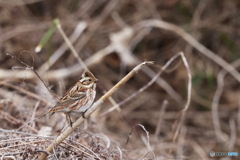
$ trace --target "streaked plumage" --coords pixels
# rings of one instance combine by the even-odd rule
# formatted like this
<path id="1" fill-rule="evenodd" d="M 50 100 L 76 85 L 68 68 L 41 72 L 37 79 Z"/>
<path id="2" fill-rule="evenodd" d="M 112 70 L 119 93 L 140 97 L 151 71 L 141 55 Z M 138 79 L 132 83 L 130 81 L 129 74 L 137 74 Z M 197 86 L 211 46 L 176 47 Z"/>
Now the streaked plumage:
<path id="1" fill-rule="evenodd" d="M 96 84 L 99 80 L 95 78 L 93 74 L 89 71 L 84 71 L 82 75 L 80 80 L 72 87 L 67 91 L 65 95 L 61 98 L 59 100 L 55 106 L 46 113 L 50 113 L 54 114 L 56 112 L 64 112 L 69 120 L 71 125 L 72 122 L 71 121 L 70 114 L 74 114 L 81 113 L 85 112 L 92 104 L 95 98 L 96 94 Z"/>

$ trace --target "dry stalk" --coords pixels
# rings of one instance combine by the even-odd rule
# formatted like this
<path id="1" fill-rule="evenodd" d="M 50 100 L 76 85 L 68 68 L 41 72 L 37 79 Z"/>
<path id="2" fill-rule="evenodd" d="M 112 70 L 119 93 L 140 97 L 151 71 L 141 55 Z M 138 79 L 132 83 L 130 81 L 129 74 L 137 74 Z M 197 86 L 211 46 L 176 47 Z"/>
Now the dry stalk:
<path id="1" fill-rule="evenodd" d="M 16 134 L 20 134 L 28 136 L 32 136 L 46 139 L 49 138 L 55 138 L 52 136 L 42 136 L 34 134 L 23 132 L 15 130 L 8 130 L 0 128 L 0 132 L 7 133 Z"/>
<path id="2" fill-rule="evenodd" d="M 17 60 L 17 61 L 25 66 L 26 70 L 30 70 L 29 69 L 34 72 L 34 73 L 39 79 L 43 84 L 45 87 L 49 92 L 50 93 L 56 98 L 58 98 L 58 96 L 50 89 L 49 88 L 45 82 L 43 80 L 38 73 L 34 68 L 34 60 L 32 56 L 33 63 L 33 66 L 30 66 L 18 58 L 8 53 L 5 54 L 8 56 L 9 56 L 14 59 Z M 25 50 L 20 53 L 21 54 L 25 52 L 30 53 L 30 54 L 32 57 L 31 53 L 29 51 Z"/>
<path id="3" fill-rule="evenodd" d="M 196 141 L 192 140 L 188 140 L 190 144 L 196 152 L 202 159 L 203 160 L 208 160 L 208 154 L 207 156 L 204 150 Z"/>
<path id="4" fill-rule="evenodd" d="M 73 46 L 69 39 L 67 37 L 61 26 L 60 22 L 58 23 L 57 24 L 58 20 L 56 23 L 56 25 L 60 33 L 64 39 L 70 49 L 75 57 L 78 61 L 79 63 L 82 67 L 83 68 L 86 70 L 88 70 L 87 66 L 85 64 L 79 56 Z"/>
<path id="5" fill-rule="evenodd" d="M 128 136 L 126 143 L 126 146 L 129 142 L 130 141 L 130 137 L 131 137 L 135 127 L 140 126 L 146 134 L 147 140 L 142 134 L 140 135 L 142 140 L 143 140 L 143 142 L 146 146 L 148 148 L 148 152 L 140 159 L 142 159 L 150 152 L 152 152 L 154 156 L 154 160 L 155 159 L 155 155 L 152 151 L 152 149 L 150 145 L 150 142 L 149 133 L 142 124 L 137 124 L 133 126 L 131 131 Z"/>
<path id="6" fill-rule="evenodd" d="M 171 58 L 161 69 L 147 84 L 138 90 L 138 91 L 131 95 L 127 98 L 119 103 L 115 105 L 109 109 L 104 113 L 100 116 L 102 117 L 105 116 L 111 112 L 127 102 L 135 97 L 141 93 L 149 87 L 156 81 L 157 81 L 157 80 L 162 73 L 162 72 L 166 70 L 166 69 L 176 58 L 182 54 L 184 53 L 182 52 L 180 52 L 178 53 Z"/>
<path id="7" fill-rule="evenodd" d="M 79 145 L 83 148 L 89 151 L 90 152 L 96 157 L 100 159 L 102 158 L 99 158 L 99 156 L 89 148 L 87 146 L 80 144 L 82 143 L 74 142 Z M 66 142 L 62 142 L 64 143 L 71 146 L 71 147 L 76 149 L 79 150 L 80 150 L 80 149 L 75 146 L 68 144 Z M 81 150 L 82 153 L 83 152 L 88 154 L 90 153 L 85 152 Z M 91 154 L 91 156 L 92 156 L 92 155 Z"/>
<path id="8" fill-rule="evenodd" d="M 19 124 L 24 123 L 18 119 L 17 119 L 14 117 L 10 115 L 8 115 L 10 114 L 2 110 L 0 111 L 0 115 L 2 115 L 2 119 L 3 118 L 7 121 L 12 124 Z"/>
<path id="9" fill-rule="evenodd" d="M 217 77 L 217 81 L 218 85 L 213 98 L 212 105 L 212 117 L 215 133 L 218 140 L 219 141 L 224 143 L 229 140 L 227 139 L 226 138 L 226 134 L 222 132 L 220 123 L 218 111 L 219 101 L 221 96 L 223 92 L 224 86 L 224 79 L 226 75 L 228 72 L 224 70 L 221 70 L 218 75 Z M 232 63 L 233 66 L 236 67 L 240 66 L 240 58 Z"/>
<path id="10" fill-rule="evenodd" d="M 181 128 L 177 144 L 176 143 L 177 147 L 175 148 L 177 148 L 176 152 L 176 156 L 177 158 L 181 158 L 184 157 L 184 145 L 186 144 L 185 137 L 186 139 L 187 128 L 188 127 L 185 126 L 181 127 Z"/>
<path id="11" fill-rule="evenodd" d="M 81 50 L 98 28 L 107 16 L 112 12 L 119 2 L 119 0 L 111 0 L 106 6 L 103 10 L 101 14 L 97 17 L 96 18 L 89 28 L 89 32 L 84 36 L 83 37 L 82 42 L 80 39 L 80 44 L 76 44 L 75 48 L 79 48 L 77 52 L 81 51 Z M 45 74 L 48 79 L 56 79 L 60 78 L 67 77 L 70 75 L 77 73 L 82 70 L 82 67 L 77 66 L 77 71 L 75 72 L 72 70 L 76 70 L 76 65 L 75 65 L 70 68 L 65 69 L 61 69 L 54 71 L 50 71 Z M 17 78 L 35 79 L 34 73 L 28 72 L 25 73 L 21 71 L 16 72 L 9 70 L 0 69 L 0 79 L 11 78 L 17 73 L 18 73 Z M 51 65 L 57 61 L 62 55 L 65 50 L 67 49 L 66 46 L 62 45 L 53 55 L 49 60 L 50 62 L 50 66 L 48 62 L 44 63 L 39 69 L 39 73 L 41 74 L 48 70 Z M 78 26 L 73 33 L 73 34 L 77 33 L 75 31 L 79 31 L 79 35 L 81 34 L 82 30 L 84 30 L 86 26 L 85 22 L 81 22 Z M 104 53 L 101 57 L 105 56 L 107 51 L 107 55 L 113 51 L 112 46 L 111 47 L 110 45 L 100 51 Z M 95 57 L 89 58 L 95 62 L 96 62 Z M 76 37 L 72 39 L 74 40 L 75 38 L 79 38 L 77 37 Z M 88 66 L 87 62 L 86 65 Z"/>
<path id="12" fill-rule="evenodd" d="M 181 57 L 186 68 L 188 77 L 188 85 L 187 92 L 188 90 L 187 100 L 186 104 L 184 108 L 181 112 L 180 120 L 175 133 L 173 139 L 173 143 L 175 142 L 179 134 L 179 132 L 183 123 L 184 123 L 185 116 L 190 104 L 191 98 L 192 81 L 192 77 L 190 69 L 188 63 L 184 54 L 182 53 L 184 52 L 180 52 Z M 171 149 L 170 152 L 172 152 Z"/>
<path id="13" fill-rule="evenodd" d="M 117 149 L 119 152 L 120 156 L 120 160 L 122 160 L 123 159 L 123 155 L 122 151 L 118 146 Z"/>
<path id="14" fill-rule="evenodd" d="M 161 134 L 161 126 L 163 119 L 166 107 L 168 105 L 168 101 L 166 100 L 164 100 L 161 107 L 159 114 L 159 117 L 156 128 L 154 135 L 155 141 L 157 143 L 158 138 L 157 138 L 159 134 L 160 132 Z"/>
<path id="15" fill-rule="evenodd" d="M 197 31 L 197 28 L 201 21 L 201 17 L 204 10 L 207 4 L 205 1 L 200 1 L 193 15 L 193 20 L 191 21 L 191 25 L 190 23 L 192 29 L 191 34 L 196 40 L 199 40 L 201 38 L 199 34 L 198 35 L 199 31 L 198 29 Z M 186 48 L 186 52 L 189 53 L 193 52 L 192 51 L 192 48 L 194 48 L 190 45 L 189 44 Z"/>
<path id="16" fill-rule="evenodd" d="M 121 60 L 121 67 L 120 72 L 123 73 L 126 68 L 127 63 L 128 64 L 137 64 L 141 63 L 142 60 L 141 60 L 136 56 L 132 53 L 133 48 L 142 40 L 144 36 L 148 34 L 151 30 L 153 28 L 149 27 L 143 28 L 144 29 L 139 28 L 138 23 L 132 27 L 128 26 L 120 16 L 115 11 L 115 16 L 113 16 L 116 23 L 120 26 L 122 26 L 122 30 L 116 33 L 114 33 L 110 35 L 111 43 L 118 55 Z M 155 82 L 161 87 L 177 102 L 182 105 L 184 104 L 182 98 L 177 93 L 165 80 L 160 77 Z M 143 68 L 143 70 L 146 74 L 148 76 L 152 79 L 157 74 L 153 71 L 147 66 Z M 138 34 L 134 36 L 134 33 Z"/>
<path id="17" fill-rule="evenodd" d="M 174 100 L 182 106 L 183 106 L 184 102 L 182 98 L 173 88 L 168 82 L 163 79 L 164 78 L 159 77 L 156 81 L 156 85 L 157 84 L 165 90 Z M 144 67 L 143 70 L 143 72 L 147 73 L 145 74 L 147 75 L 152 79 L 156 73 L 149 67 Z"/>
<path id="18" fill-rule="evenodd" d="M 149 158 L 144 158 L 150 153 L 152 153 L 153 157 L 152 159 L 156 159 L 156 156 L 153 151 L 149 151 L 140 159 L 142 160 L 147 159 Z"/>
<path id="19" fill-rule="evenodd" d="M 141 63 L 141 60 L 136 56 L 132 53 L 133 48 L 142 40 L 144 36 L 148 34 L 151 30 L 151 28 L 149 27 L 144 28 L 140 30 L 140 29 L 137 24 L 132 27 L 128 26 L 120 16 L 116 13 L 114 17 L 115 22 L 121 26 L 122 26 L 122 30 L 116 33 L 112 34 L 111 34 L 110 38 L 111 40 L 111 44 L 115 49 L 119 56 L 121 60 L 121 70 L 123 73 L 123 69 L 126 68 L 126 64 L 137 64 Z M 183 101 L 181 97 L 177 93 L 165 80 L 160 77 L 155 82 L 161 87 L 177 102 L 182 105 L 183 105 Z M 146 74 L 148 76 L 152 79 L 154 79 L 156 73 L 151 69 L 147 66 L 143 68 L 143 70 Z M 137 35 L 133 37 L 134 33 L 137 33 Z"/>
<path id="20" fill-rule="evenodd" d="M 105 101 L 117 90 L 124 84 L 134 75 L 140 70 L 143 65 L 151 65 L 154 63 L 150 61 L 147 61 L 142 63 L 137 66 L 130 72 L 120 81 L 104 95 L 89 108 L 84 115 L 85 117 L 89 117 L 96 109 L 100 107 L 101 104 Z M 56 140 L 51 143 L 46 149 L 47 152 L 52 152 L 54 147 L 58 146 L 61 142 L 67 138 L 85 119 L 82 115 L 77 121 L 72 124 L 72 127 L 68 126 L 56 139 Z M 47 154 L 43 153 L 42 154 L 38 159 L 39 160 L 44 160 L 47 156 Z"/>
<path id="21" fill-rule="evenodd" d="M 41 74 L 45 72 L 60 58 L 65 52 L 68 48 L 68 47 L 64 42 L 51 56 L 48 60 L 48 61 L 44 63 L 40 68 L 39 66 L 38 72 Z M 83 21 L 82 21 L 80 22 L 79 22 L 69 39 L 69 40 L 71 44 L 75 42 L 79 37 L 85 29 L 87 27 L 87 23 Z"/>
<path id="22" fill-rule="evenodd" d="M 13 27 L 13 29 L 7 32 L 2 32 L 0 36 L 0 41 L 1 43 L 10 39 L 16 36 L 25 32 L 37 31 L 41 30 L 46 29 L 49 24 L 47 23 L 41 22 L 41 24 L 28 24 L 18 25 L 17 27 Z"/>
<path id="23" fill-rule="evenodd" d="M 240 131 L 240 100 L 239 98 L 238 111 L 237 118 L 238 128 L 239 133 Z"/>
<path id="24" fill-rule="evenodd" d="M 236 70 L 235 68 L 211 51 L 204 46 L 195 39 L 181 28 L 177 26 L 167 22 L 160 20 L 144 20 L 146 21 L 142 21 L 138 22 L 135 26 L 137 30 L 138 29 L 144 27 L 155 27 L 174 32 L 180 36 L 191 45 L 198 50 L 203 54 L 214 61 L 214 62 L 218 64 L 231 74 L 240 82 L 240 75 Z M 75 64 L 73 66 L 67 69 L 61 69 L 53 71 L 47 72 L 46 75 L 49 79 L 56 79 L 59 77 L 67 77 L 74 74 L 79 72 L 82 68 L 78 66 L 77 68 Z M 0 78 L 9 78 L 13 77 L 16 73 L 17 72 L 2 70 L 0 68 Z M 27 72 L 25 76 L 24 72 L 18 71 L 20 73 L 16 76 L 19 78 L 23 78 L 30 79 L 34 78 L 34 74 Z M 105 49 L 107 49 L 105 54 L 101 55 L 101 58 L 111 53 L 114 49 L 112 45 L 111 44 Z M 87 42 L 89 38 L 85 38 L 85 40 L 81 46 L 79 50 L 81 50 L 82 46 Z M 112 6 L 112 9 L 115 4 L 116 6 L 115 0 L 113 0 L 111 8 Z M 89 58 L 95 62 L 97 61 L 92 58 Z M 90 37 L 90 35 L 86 35 L 85 37 Z M 105 16 L 102 17 L 106 17 L 107 14 L 105 12 Z M 88 66 L 87 62 L 86 65 Z M 68 71 L 71 70 L 71 72 Z M 110 12 L 109 10 L 108 13 Z M 93 31 L 95 30 L 94 28 Z"/>
<path id="25" fill-rule="evenodd" d="M 98 28 L 111 12 L 114 11 L 114 10 L 117 6 L 119 4 L 119 0 L 110 0 L 106 6 L 104 8 L 100 15 L 94 19 L 92 23 L 89 25 L 89 29 L 87 30 L 89 30 L 88 34 L 87 32 L 83 38 L 82 36 L 82 41 L 81 39 L 79 43 L 78 45 L 77 43 L 75 48 L 79 48 L 77 50 L 79 53 L 82 49 L 87 43 L 94 34 Z"/>
<path id="26" fill-rule="evenodd" d="M 80 57 L 73 46 L 71 42 L 66 35 L 61 26 L 60 22 L 56 20 L 55 22 L 58 29 L 60 33 L 65 41 L 67 45 L 70 49 L 72 52 L 74 56 L 78 61 L 81 66 L 84 70 L 89 70 L 87 66 L 84 62 Z M 78 25 L 81 27 L 81 32 L 86 28 L 86 24 L 83 22 Z M 116 103 L 112 97 L 110 95 L 109 99 L 112 104 L 116 104 Z M 77 28 L 79 28 L 78 26 Z"/>
<path id="27" fill-rule="evenodd" d="M 88 149 L 87 147 L 83 147 L 92 153 L 92 154 L 90 154 L 79 148 L 76 147 L 68 143 L 65 142 L 62 143 L 66 144 L 66 145 L 71 146 L 72 148 L 74 148 L 79 151 L 91 157 L 93 157 L 93 158 L 98 158 L 99 160 L 101 160 L 101 158 L 100 159 L 98 155 L 96 155 L 92 150 Z M 93 154 L 93 155 L 92 155 Z"/>
<path id="28" fill-rule="evenodd" d="M 231 134 L 230 133 L 230 138 L 228 144 L 228 150 L 231 151 L 234 149 L 235 144 L 237 140 L 237 133 L 236 124 L 233 117 L 231 117 L 229 121 Z"/>
<path id="29" fill-rule="evenodd" d="M 182 38 L 199 51 L 207 57 L 219 65 L 232 75 L 235 78 L 240 82 L 240 75 L 236 69 L 231 65 L 224 60 L 216 54 L 210 50 L 208 49 L 199 42 L 196 39 L 186 32 L 181 28 L 175 25 L 161 20 L 157 20 L 153 19 L 154 20 L 148 20 L 139 22 L 139 27 L 147 27 L 147 26 L 151 27 L 155 27 L 170 31 L 174 32 Z"/>
<path id="30" fill-rule="evenodd" d="M 218 108 L 218 104 L 221 96 L 223 92 L 224 82 L 224 77 L 226 72 L 223 70 L 218 74 L 217 79 L 218 86 L 214 95 L 212 103 L 212 114 L 213 124 L 216 136 L 218 141 L 225 143 L 227 140 L 228 142 L 228 138 L 225 136 L 224 135 L 221 129 L 220 120 L 219 122 Z"/>
<path id="31" fill-rule="evenodd" d="M 9 148 L 13 148 L 16 147 L 30 144 L 34 144 L 39 143 L 46 142 L 49 140 L 40 140 L 38 141 L 34 141 L 26 143 L 15 145 L 5 147 L 1 148 L 0 149 L 0 150 L 4 150 Z M 47 152 L 47 151 L 46 150 L 46 152 Z"/>
<path id="32" fill-rule="evenodd" d="M 35 98 L 35 99 L 40 101 L 43 102 L 49 106 L 50 106 L 50 103 L 41 97 L 36 94 L 35 94 L 24 89 L 17 86 L 15 86 L 9 83 L 2 81 L 0 81 L 0 85 L 4 85 L 11 88 L 15 89 L 33 98 Z"/>
<path id="33" fill-rule="evenodd" d="M 2 111 L 0 111 L 0 116 L 2 113 L 3 118 L 6 118 L 4 119 L 8 121 L 8 122 L 13 124 L 16 123 L 22 124 L 31 130 L 35 133 L 38 133 L 38 130 L 31 126 L 26 123 L 22 122 L 24 121 L 19 120 L 14 117 L 10 115 L 6 112 Z"/>

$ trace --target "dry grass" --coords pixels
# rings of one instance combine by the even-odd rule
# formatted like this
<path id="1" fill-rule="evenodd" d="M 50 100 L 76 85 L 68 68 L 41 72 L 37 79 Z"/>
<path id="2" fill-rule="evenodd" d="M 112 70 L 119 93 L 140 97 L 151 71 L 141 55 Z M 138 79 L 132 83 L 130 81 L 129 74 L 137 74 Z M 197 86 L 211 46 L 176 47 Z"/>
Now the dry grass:
<path id="1" fill-rule="evenodd" d="M 0 42 L 1 51 L 0 56 L 0 159 L 36 159 L 43 153 L 48 154 L 48 159 L 152 159 L 162 160 L 210 159 L 209 152 L 231 151 L 240 152 L 240 138 L 239 72 L 239 18 L 239 1 L 217 0 L 204 1 L 174 0 L 163 1 L 153 0 L 122 0 L 96 0 L 47 1 L 37 0 L 12 1 L 4 0 L 0 2 L 1 27 Z M 96 100 L 100 98 L 136 66 L 146 60 L 155 61 L 155 66 L 145 66 L 126 83 L 113 94 L 110 101 L 105 101 L 91 116 L 86 123 L 77 128 L 62 142 L 58 146 L 54 146 L 52 154 L 45 150 L 50 144 L 54 144 L 60 134 L 67 130 L 64 116 L 59 113 L 52 116 L 47 115 L 33 121 L 34 117 L 44 112 L 55 104 L 57 99 L 80 78 L 83 68 L 89 68 L 101 82 L 98 86 Z M 61 23 L 51 39 L 42 49 L 39 53 L 35 53 L 35 49 L 43 35 L 51 26 L 54 18 L 59 18 Z M 12 55 L 24 63 L 19 62 L 6 54 Z M 52 95 L 47 89 L 54 91 L 57 96 Z M 239 159 L 239 157 L 229 157 L 229 159 Z M 178 57 L 181 52 L 183 61 Z M 38 72 L 39 78 L 32 70 Z M 40 78 L 45 82 L 47 90 Z M 214 157 L 219 159 L 224 157 Z"/>

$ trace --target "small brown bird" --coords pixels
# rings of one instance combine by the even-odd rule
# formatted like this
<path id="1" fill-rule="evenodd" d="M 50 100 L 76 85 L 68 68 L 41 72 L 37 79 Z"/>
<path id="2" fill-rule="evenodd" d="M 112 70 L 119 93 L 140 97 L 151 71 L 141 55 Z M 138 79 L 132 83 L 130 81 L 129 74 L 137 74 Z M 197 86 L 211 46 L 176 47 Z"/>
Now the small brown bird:
<path id="1" fill-rule="evenodd" d="M 96 83 L 100 81 L 99 80 L 95 78 L 95 76 L 89 71 L 84 71 L 82 75 L 80 80 L 72 87 L 70 88 L 62 98 L 60 98 L 56 105 L 43 115 L 50 113 L 54 114 L 56 112 L 64 112 L 71 126 L 72 126 L 72 122 L 70 116 L 70 115 L 74 115 L 80 113 L 84 113 L 92 104 L 95 98 L 96 94 Z"/>

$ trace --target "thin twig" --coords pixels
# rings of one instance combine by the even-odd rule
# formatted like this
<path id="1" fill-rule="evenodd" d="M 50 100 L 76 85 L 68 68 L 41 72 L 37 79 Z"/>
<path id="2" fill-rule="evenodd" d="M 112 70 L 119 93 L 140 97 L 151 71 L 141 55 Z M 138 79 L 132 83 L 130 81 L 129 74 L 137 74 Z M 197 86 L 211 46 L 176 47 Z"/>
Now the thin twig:
<path id="1" fill-rule="evenodd" d="M 31 119 L 30 120 L 32 123 L 34 121 L 34 116 L 35 118 L 36 111 L 40 103 L 39 101 L 35 104 L 34 108 Z M 34 128 L 35 126 L 35 125 L 32 127 Z M 34 122 L 33 125 L 34 124 L 35 124 Z"/>
<path id="2" fill-rule="evenodd" d="M 19 120 L 14 117 L 13 117 L 6 112 L 2 111 L 0 111 L 1 115 L 2 113 L 4 117 L 5 116 L 7 121 L 8 118 L 11 120 L 10 123 L 14 123 L 11 121 L 14 121 L 21 124 L 25 126 L 31 130 L 36 133 L 38 133 L 38 130 L 34 128 L 26 123 L 23 122 Z"/>
<path id="3" fill-rule="evenodd" d="M 128 144 L 131 136 L 135 127 L 138 126 L 140 126 L 145 132 L 147 136 L 147 148 L 150 149 L 150 144 L 149 137 L 149 133 L 142 124 L 137 124 L 133 126 L 131 131 L 128 136 L 127 140 L 125 144 L 126 146 Z"/>
<path id="4" fill-rule="evenodd" d="M 0 85 L 4 85 L 8 87 L 10 87 L 19 91 L 33 98 L 35 98 L 35 99 L 40 101 L 43 102 L 49 106 L 50 106 L 50 103 L 41 97 L 36 94 L 35 94 L 24 89 L 17 86 L 15 86 L 9 83 L 2 81 L 0 81 Z"/>
<path id="5" fill-rule="evenodd" d="M 224 70 L 221 70 L 217 76 L 217 84 L 218 82 L 217 88 L 214 95 L 212 103 L 212 118 L 215 132 L 217 139 L 221 142 L 225 143 L 227 140 L 225 135 L 224 137 L 224 134 L 221 129 L 220 120 L 219 122 L 218 107 L 219 101 L 221 96 L 223 92 L 224 84 L 224 79 L 226 75 L 228 72 Z M 236 67 L 240 66 L 240 58 L 232 63 L 233 66 Z"/>
<path id="6" fill-rule="evenodd" d="M 119 152 L 120 156 L 120 160 L 122 160 L 123 159 L 123 155 L 122 151 L 118 146 L 117 149 Z"/>
<path id="7" fill-rule="evenodd" d="M 239 98 L 238 111 L 237 118 L 238 128 L 239 133 L 240 131 L 240 100 Z"/>
<path id="8" fill-rule="evenodd" d="M 212 116 L 214 128 L 216 136 L 218 140 L 218 141 L 222 142 L 226 142 L 227 140 L 225 136 L 224 136 L 222 131 L 221 129 L 220 120 L 219 122 L 218 108 L 218 104 L 221 96 L 223 92 L 224 82 L 224 78 L 223 78 L 225 75 L 223 71 L 218 74 L 217 79 L 218 86 L 214 95 L 212 103 Z"/>
<path id="9" fill-rule="evenodd" d="M 187 90 L 188 92 L 187 96 L 187 100 L 186 104 L 184 108 L 181 112 L 180 120 L 174 135 L 173 139 L 173 143 L 175 142 L 177 138 L 182 125 L 184 121 L 186 112 L 188 109 L 190 104 L 191 98 L 192 81 L 192 77 L 190 69 L 187 61 L 183 52 L 180 52 L 181 57 L 186 68 L 188 77 L 188 85 Z M 171 149 L 170 152 L 172 152 Z"/>
<path id="10" fill-rule="evenodd" d="M 149 151 L 139 160 L 144 160 L 145 157 L 150 153 L 152 153 L 153 157 L 152 159 L 154 160 L 156 157 L 154 152 L 153 151 Z"/>
<path id="11" fill-rule="evenodd" d="M 165 111 L 167 104 L 168 106 L 168 101 L 166 100 L 164 100 L 161 107 L 159 115 L 159 117 L 156 128 L 154 136 L 157 143 L 158 136 L 161 131 L 161 126 Z"/>
<path id="12" fill-rule="evenodd" d="M 0 43 L 10 39 L 11 38 L 12 38 L 16 36 L 25 32 L 31 32 L 35 31 L 36 32 L 40 30 L 46 29 L 49 24 L 49 22 L 45 23 L 46 22 L 41 22 L 41 24 L 37 23 L 39 24 L 33 23 L 35 24 L 24 24 L 13 27 L 10 31 L 4 32 L 1 33 L 0 38 Z"/>
<path id="13" fill-rule="evenodd" d="M 143 159 L 149 152 L 153 153 L 154 158 L 155 160 L 155 155 L 152 151 L 150 144 L 149 132 L 148 132 L 142 124 L 137 124 L 133 126 L 131 131 L 128 136 L 126 143 L 126 146 L 129 142 L 130 138 L 132 135 L 133 131 L 136 126 L 140 126 L 144 131 L 146 134 L 147 138 L 147 142 L 146 143 L 144 139 L 143 141 L 146 146 L 147 146 L 148 150 L 148 152 L 140 159 Z M 141 138 L 143 138 L 142 136 Z"/>
<path id="14" fill-rule="evenodd" d="M 23 132 L 18 131 L 14 130 L 8 130 L 0 128 L 0 132 L 6 133 L 19 134 L 23 135 L 34 136 L 42 138 L 54 138 L 51 136 L 42 136 L 34 134 Z"/>
<path id="15" fill-rule="evenodd" d="M 21 152 L 17 152 L 11 153 L 7 153 L 3 155 L 2 154 L 1 160 L 5 160 L 4 159 L 5 156 L 14 155 L 26 153 L 29 153 L 29 151 L 25 151 Z M 43 152 L 45 153 L 49 155 L 52 154 L 48 152 L 43 150 L 36 150 L 34 151 L 33 151 L 30 153 Z"/>
<path id="16" fill-rule="evenodd" d="M 200 157 L 204 160 L 208 160 L 208 154 L 207 156 L 204 150 L 196 141 L 192 140 L 187 140 L 190 141 L 190 146 L 191 144 L 193 148 Z"/>
<path id="17" fill-rule="evenodd" d="M 17 140 L 21 140 L 21 141 L 25 140 L 26 141 L 32 139 L 40 139 L 38 138 L 46 139 L 46 137 L 40 137 L 34 136 L 36 137 L 28 137 L 16 138 L 4 140 L 1 140 L 0 143 L 6 144 L 7 143 L 13 143 L 17 141 Z"/>
<path id="18" fill-rule="evenodd" d="M 75 144 L 79 145 L 84 148 L 90 152 L 96 157 L 101 160 L 101 158 L 94 152 L 89 148 L 82 144 L 77 142 L 76 140 Z M 76 148 L 74 145 L 73 148 Z M 65 143 L 64 141 L 63 143 Z M 92 138 L 92 137 L 91 136 L 91 138 Z M 70 144 L 69 143 L 69 145 L 70 145 Z M 71 144 L 71 146 L 72 146 L 72 145 Z M 77 147 L 77 149 L 78 149 L 78 148 Z M 84 151 L 84 153 L 85 153 L 85 152 Z M 92 155 L 91 154 L 91 156 L 92 156 Z"/>
<path id="19" fill-rule="evenodd" d="M 19 123 L 17 124 L 21 123 L 20 124 L 23 123 L 23 122 L 18 119 L 17 119 L 14 117 L 13 117 L 6 112 L 2 110 L 0 110 L 0 116 L 2 113 L 2 117 L 4 120 L 4 118 L 9 122 L 12 124 L 16 124 Z"/>
<path id="20" fill-rule="evenodd" d="M 35 74 L 42 82 L 46 88 L 49 92 L 50 93 L 55 97 L 58 97 L 53 91 L 49 89 L 45 82 L 43 80 L 39 75 L 37 72 L 36 70 L 35 72 L 35 69 L 24 62 L 22 61 L 18 58 L 17 58 L 14 56 L 8 53 L 5 54 L 11 57 L 16 60 L 22 64 L 27 68 L 25 69 L 29 69 L 32 70 Z M 27 51 L 23 51 L 21 53 L 26 52 L 30 53 Z"/>
<path id="21" fill-rule="evenodd" d="M 70 49 L 75 57 L 78 61 L 80 65 L 85 69 L 83 70 L 89 70 L 85 64 L 79 56 L 74 48 L 72 44 L 66 35 L 62 28 L 60 23 L 58 23 L 56 24 L 59 31 L 62 36 Z"/>
<path id="22" fill-rule="evenodd" d="M 176 149 L 177 147 L 176 154 L 177 156 L 175 157 L 180 157 L 184 156 L 184 151 L 183 153 L 184 149 L 183 150 L 184 147 L 186 134 L 187 132 L 187 128 L 184 126 L 182 126 L 180 132 L 177 144 L 177 145 Z"/>
<path id="23" fill-rule="evenodd" d="M 233 151 L 235 144 L 237 140 L 237 133 L 236 124 L 233 117 L 231 117 L 229 121 L 231 134 L 230 133 L 230 138 L 228 144 L 228 151 Z"/>
<path id="24" fill-rule="evenodd" d="M 35 143 L 33 144 L 38 143 L 49 141 L 47 140 L 41 140 L 39 141 L 34 141 L 27 143 L 18 144 L 18 145 L 9 146 L 1 148 L 0 149 L 1 150 L 3 150 L 11 148 L 20 146 L 25 145 L 31 144 Z M 46 150 L 46 152 L 47 152 L 47 151 Z"/>
<path id="25" fill-rule="evenodd" d="M 83 147 L 92 153 L 93 155 L 90 154 L 86 152 L 81 149 L 74 146 L 68 143 L 64 142 L 63 143 L 65 144 L 72 147 L 72 148 L 76 148 L 75 149 L 82 152 L 91 157 L 96 158 L 100 160 L 102 159 L 91 150 L 86 147 Z"/>

